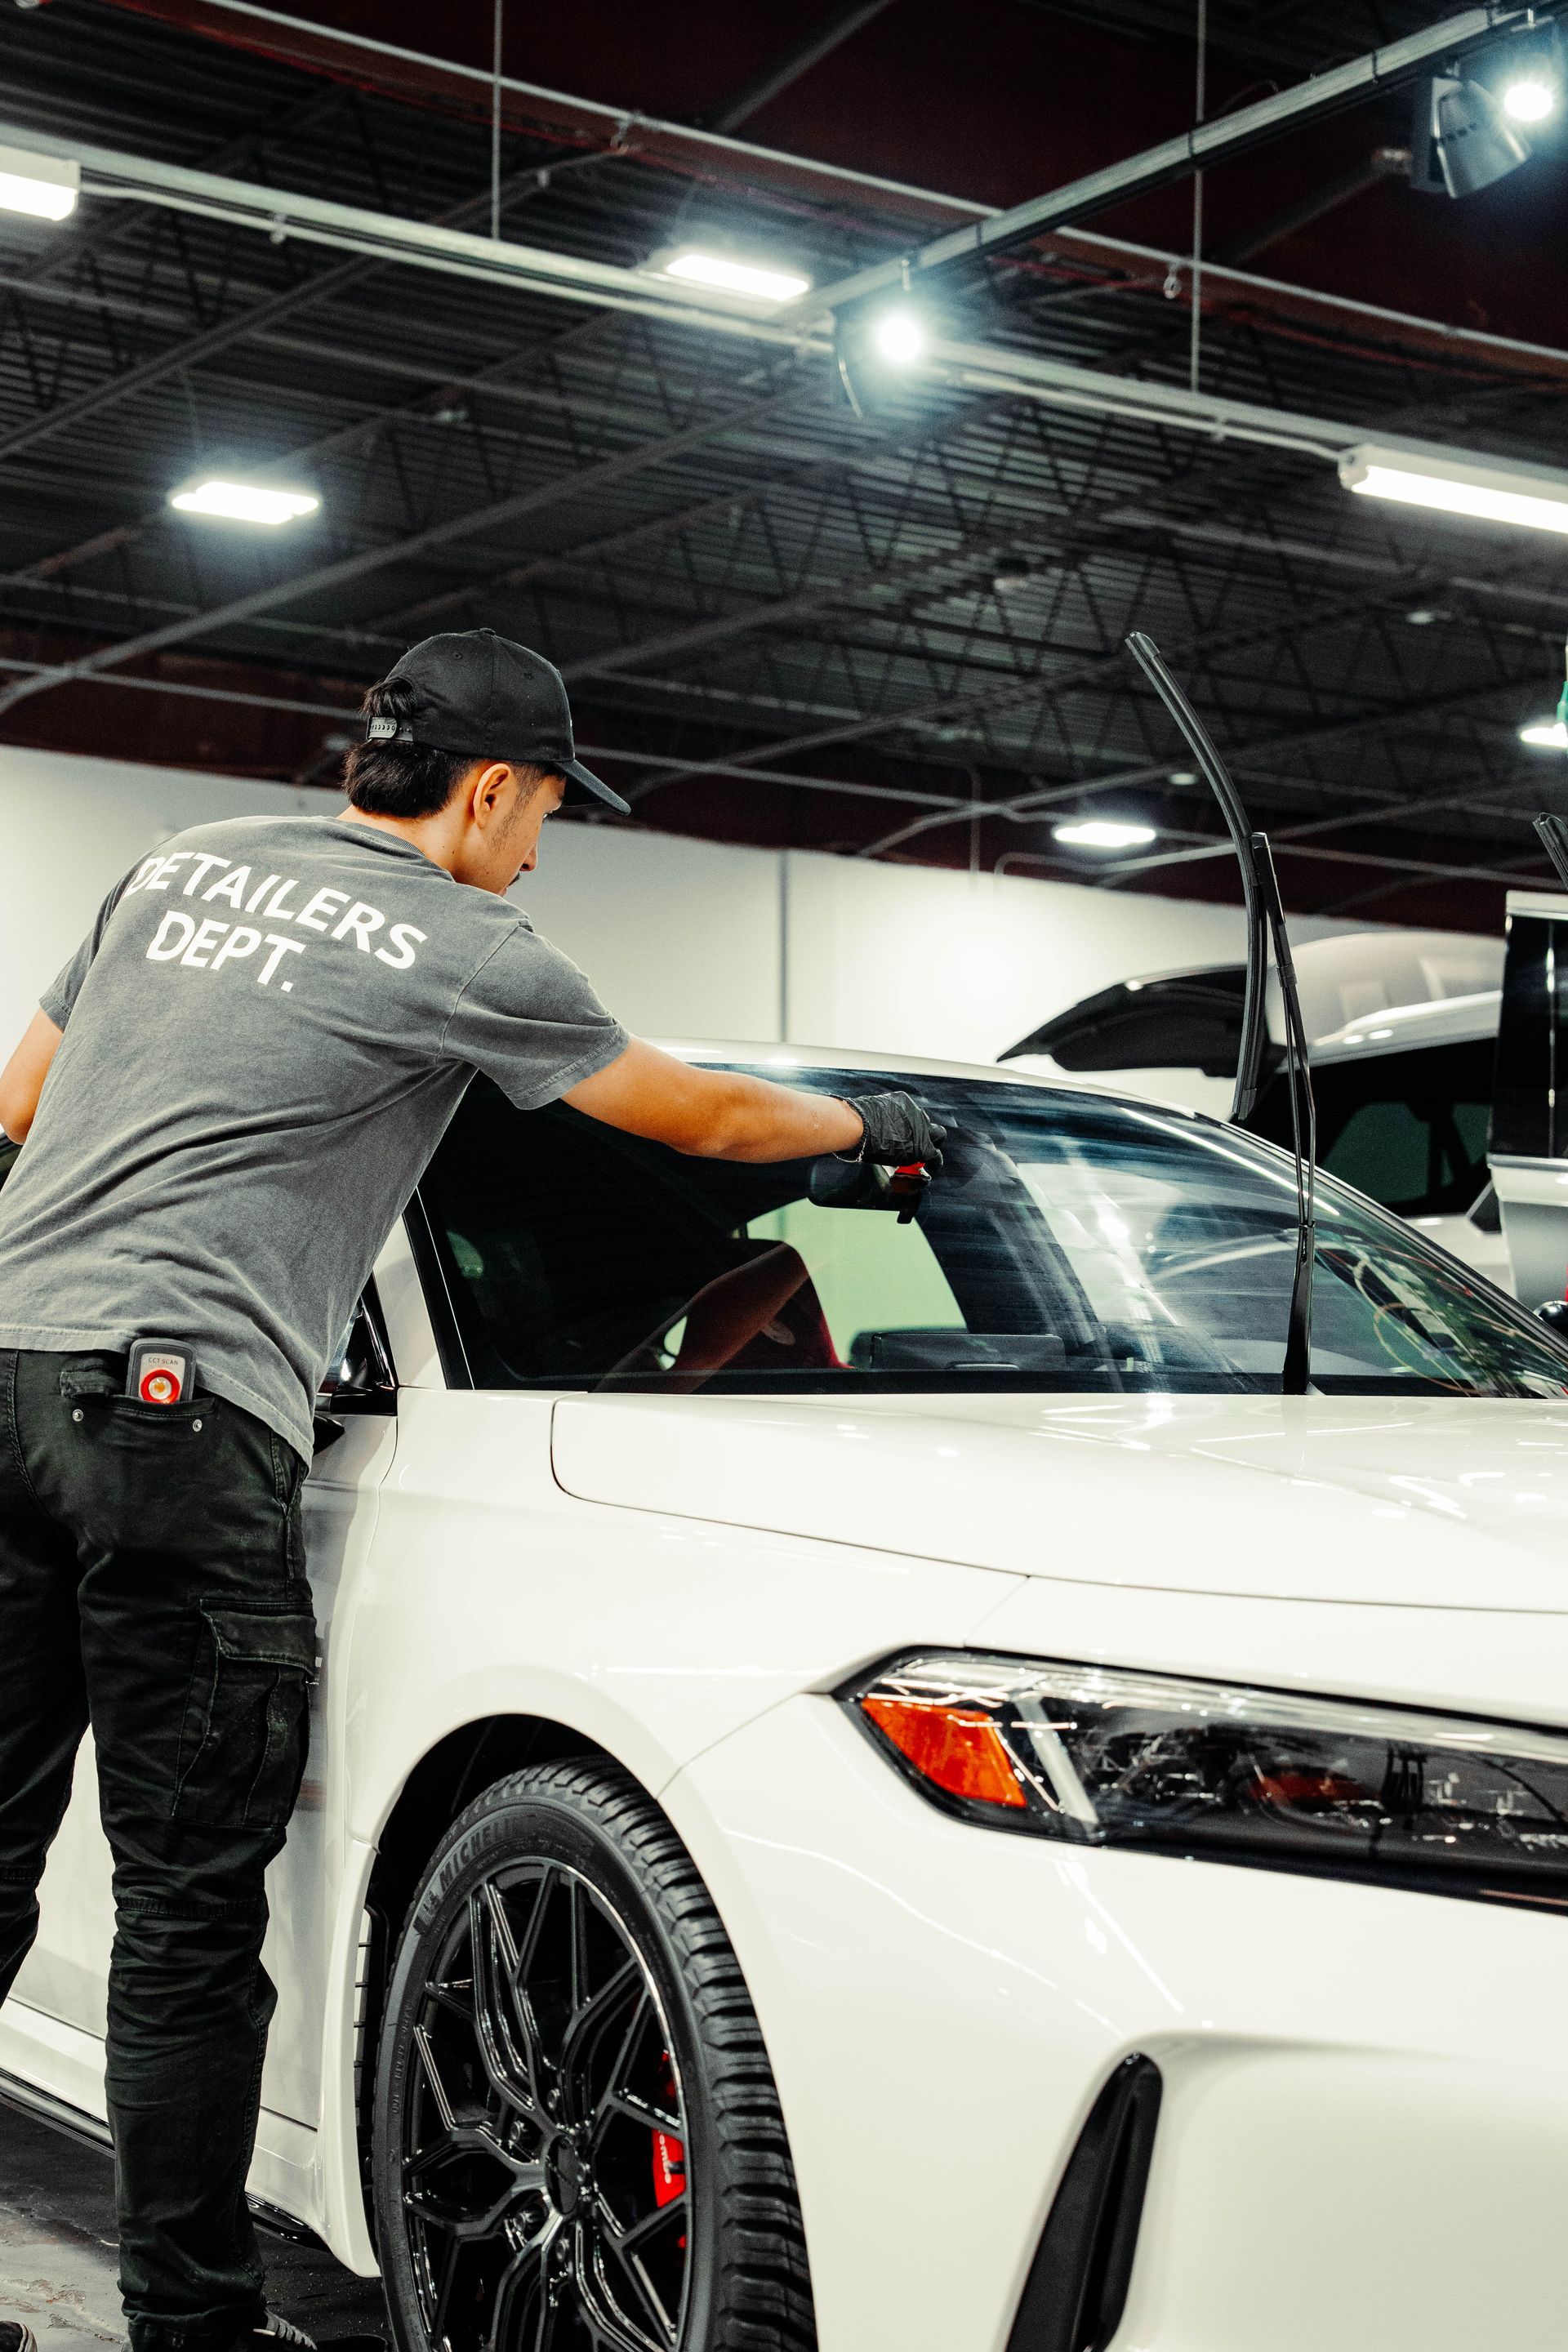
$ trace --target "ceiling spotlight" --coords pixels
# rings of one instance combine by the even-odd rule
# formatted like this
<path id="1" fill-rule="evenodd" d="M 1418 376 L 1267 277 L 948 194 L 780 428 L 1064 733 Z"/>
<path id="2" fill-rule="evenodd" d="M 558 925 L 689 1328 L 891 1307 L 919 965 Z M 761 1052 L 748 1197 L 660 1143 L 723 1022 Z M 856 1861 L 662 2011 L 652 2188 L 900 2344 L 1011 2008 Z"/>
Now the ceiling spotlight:
<path id="1" fill-rule="evenodd" d="M 1188 787 L 1195 785 L 1199 781 L 1198 772 L 1184 769 L 1171 772 L 1168 777 L 1169 784 L 1177 787 Z"/>
<path id="2" fill-rule="evenodd" d="M 1109 850 L 1127 849 L 1147 845 L 1154 841 L 1157 835 L 1154 828 L 1136 822 L 1099 819 L 1088 819 L 1059 824 L 1053 827 L 1053 840 L 1067 846 Z"/>
<path id="3" fill-rule="evenodd" d="M 1568 751 L 1568 727 L 1563 720 L 1553 719 L 1530 723 L 1521 727 L 1518 731 L 1520 741 L 1535 748 Z"/>
<path id="4" fill-rule="evenodd" d="M 902 367 L 914 366 L 924 355 L 930 342 L 926 326 L 918 312 L 906 305 L 884 310 L 877 319 L 872 330 L 872 340 L 879 355 L 890 365 Z"/>
<path id="5" fill-rule="evenodd" d="M 807 276 L 696 247 L 685 247 L 658 260 L 656 265 L 664 276 L 771 303 L 784 303 L 809 291 L 813 280 Z"/>
<path id="6" fill-rule="evenodd" d="M 1543 121 L 1554 110 L 1557 101 L 1557 93 L 1550 82 L 1538 76 L 1529 76 L 1511 82 L 1502 92 L 1502 104 L 1507 113 L 1516 121 L 1531 124 Z"/>
<path id="7" fill-rule="evenodd" d="M 1531 145 L 1501 100 L 1479 82 L 1440 76 L 1420 86 L 1413 139 L 1412 185 L 1458 199 L 1489 186 L 1531 159 Z"/>
<path id="8" fill-rule="evenodd" d="M 1340 480 L 1352 492 L 1449 513 L 1522 527 L 1568 533 L 1568 477 L 1544 468 L 1479 464 L 1363 444 L 1343 453 L 1339 462 Z"/>
<path id="9" fill-rule="evenodd" d="M 169 505 L 183 512 L 276 526 L 317 511 L 321 502 L 314 494 L 219 479 L 210 479 L 170 495 Z"/>
<path id="10" fill-rule="evenodd" d="M 1439 618 L 1437 612 L 1431 608 L 1421 607 L 1409 611 L 1405 616 L 1408 625 L 1422 627 L 1434 625 Z"/>
<path id="11" fill-rule="evenodd" d="M 1018 593 L 1029 585 L 1033 575 L 1025 565 L 1015 563 L 999 570 L 993 578 L 992 586 L 995 593 L 1005 596 Z"/>
<path id="12" fill-rule="evenodd" d="M 0 144 L 0 208 L 56 223 L 68 217 L 77 207 L 80 183 L 80 163 Z"/>

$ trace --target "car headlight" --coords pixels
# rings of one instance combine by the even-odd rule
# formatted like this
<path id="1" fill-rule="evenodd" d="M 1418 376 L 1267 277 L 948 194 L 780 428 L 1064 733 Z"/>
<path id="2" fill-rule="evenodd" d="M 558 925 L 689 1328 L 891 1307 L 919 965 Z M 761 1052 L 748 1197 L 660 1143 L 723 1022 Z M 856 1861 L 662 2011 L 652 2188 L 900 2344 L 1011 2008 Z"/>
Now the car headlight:
<path id="1" fill-rule="evenodd" d="M 964 1653 L 907 1654 L 838 1694 L 884 1754 L 936 1803 L 971 1822 L 1078 1844 L 1120 1847 L 1358 1879 L 1480 1899 L 1568 1909 L 1568 1735 L 1471 1718 L 1069 1663 Z"/>

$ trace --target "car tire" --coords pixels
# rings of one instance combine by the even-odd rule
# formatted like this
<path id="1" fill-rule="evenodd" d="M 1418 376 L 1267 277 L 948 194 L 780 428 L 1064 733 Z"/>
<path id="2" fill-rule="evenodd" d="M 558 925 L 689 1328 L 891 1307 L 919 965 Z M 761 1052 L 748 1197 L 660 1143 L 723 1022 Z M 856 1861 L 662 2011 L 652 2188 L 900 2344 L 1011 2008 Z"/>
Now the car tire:
<path id="1" fill-rule="evenodd" d="M 811 2352 L 816 2343 L 804 2231 L 784 2120 L 762 2033 L 737 1959 L 700 1874 L 668 1822 L 637 1782 L 613 1766 L 584 1761 L 535 1766 L 494 1783 L 453 1824 L 409 1913 L 393 1969 L 377 2067 L 373 2165 L 379 2250 L 393 2328 L 404 2352 Z"/>

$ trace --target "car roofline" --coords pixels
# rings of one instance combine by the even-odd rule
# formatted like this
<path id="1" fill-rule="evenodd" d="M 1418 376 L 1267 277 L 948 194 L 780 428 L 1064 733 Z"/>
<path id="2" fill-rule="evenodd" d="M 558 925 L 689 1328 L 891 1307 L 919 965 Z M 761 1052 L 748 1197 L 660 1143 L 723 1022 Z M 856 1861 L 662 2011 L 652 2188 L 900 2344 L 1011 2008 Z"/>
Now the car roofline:
<path id="1" fill-rule="evenodd" d="M 1496 989 L 1385 1008 L 1359 1016 L 1334 1031 L 1310 1040 L 1310 1055 L 1313 1064 L 1328 1065 L 1352 1059 L 1366 1062 L 1377 1058 L 1374 1047 L 1391 1053 L 1447 1044 L 1484 1043 L 1497 1036 L 1500 1017 L 1501 990 Z"/>
<path id="2" fill-rule="evenodd" d="M 1142 1110 L 1152 1108 L 1152 1098 L 1123 1087 L 1021 1070 L 1011 1065 L 978 1064 L 899 1052 L 757 1042 L 659 1037 L 647 1041 L 684 1061 L 739 1062 L 759 1067 L 787 1084 L 790 1070 L 830 1069 L 860 1071 L 900 1080 L 910 1077 L 956 1078 L 997 1087 L 1019 1087 L 1123 1103 Z M 1180 1105 L 1152 1102 L 1152 1108 L 1221 1127 L 1229 1124 Z"/>

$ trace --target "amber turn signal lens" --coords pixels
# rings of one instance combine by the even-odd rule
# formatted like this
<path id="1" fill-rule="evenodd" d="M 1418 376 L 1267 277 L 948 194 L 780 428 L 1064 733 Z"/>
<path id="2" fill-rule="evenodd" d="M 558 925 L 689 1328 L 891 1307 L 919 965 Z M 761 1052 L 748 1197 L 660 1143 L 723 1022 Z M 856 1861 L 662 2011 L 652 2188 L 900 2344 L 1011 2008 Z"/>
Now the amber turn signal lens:
<path id="1" fill-rule="evenodd" d="M 966 1800 L 1021 1809 L 1026 1802 L 1007 1749 L 994 1721 L 987 1714 L 932 1700 L 896 1698 L 872 1695 L 859 1700 L 864 1714 L 923 1778 L 948 1794 Z"/>

